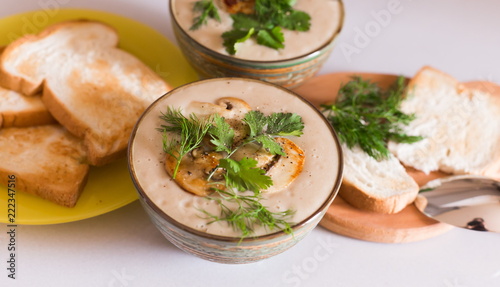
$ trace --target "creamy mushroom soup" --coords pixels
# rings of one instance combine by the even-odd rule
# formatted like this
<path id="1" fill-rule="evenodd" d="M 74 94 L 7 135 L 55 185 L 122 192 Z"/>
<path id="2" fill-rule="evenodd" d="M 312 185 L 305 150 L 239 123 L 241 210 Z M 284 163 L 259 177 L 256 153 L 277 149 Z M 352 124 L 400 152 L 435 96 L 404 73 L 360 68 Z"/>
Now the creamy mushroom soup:
<path id="1" fill-rule="evenodd" d="M 286 30 L 282 30 L 285 40 L 283 49 L 277 50 L 259 45 L 253 39 L 237 44 L 237 52 L 235 56 L 242 59 L 260 61 L 270 61 L 288 59 L 308 54 L 328 43 L 339 31 L 342 24 L 343 10 L 342 3 L 337 0 L 297 0 L 293 8 L 296 10 L 303 11 L 309 14 L 311 18 L 311 25 L 309 31 L 303 32 Z M 193 6 L 195 1 L 183 0 L 173 0 L 173 14 L 181 27 L 185 31 L 195 40 L 199 43 L 208 48 L 219 53 L 228 55 L 223 44 L 222 34 L 232 29 L 233 20 L 231 19 L 230 14 L 225 11 L 219 1 L 213 1 L 217 5 L 221 21 L 219 22 L 210 18 L 205 25 L 196 30 L 189 30 L 193 23 L 193 18 L 197 16 L 193 11 Z"/>
<path id="2" fill-rule="evenodd" d="M 288 112 L 300 115 L 304 123 L 303 135 L 292 139 L 305 153 L 305 161 L 302 172 L 287 188 L 278 192 L 263 194 L 263 204 L 271 211 L 276 212 L 290 209 L 296 212 L 290 220 L 294 224 L 303 221 L 320 208 L 331 197 L 339 176 L 339 161 L 338 142 L 328 124 L 317 111 L 299 97 L 286 90 L 273 85 L 246 79 L 233 79 L 221 78 L 192 83 L 174 90 L 167 96 L 162 98 L 151 107 L 140 120 L 131 148 L 132 169 L 134 169 L 137 183 L 152 202 L 166 214 L 180 223 L 200 231 L 222 236 L 239 237 L 239 232 L 223 222 L 208 223 L 199 210 L 205 210 L 213 214 L 219 214 L 218 206 L 214 201 L 185 191 L 167 174 L 164 165 L 166 156 L 162 146 L 162 133 L 156 129 L 163 124 L 160 116 L 169 106 L 181 109 L 186 116 L 193 112 L 189 109 L 195 101 L 214 103 L 222 97 L 235 97 L 246 101 L 252 109 L 268 114 L 275 112 Z M 278 231 L 277 230 L 255 229 L 255 236 Z"/>

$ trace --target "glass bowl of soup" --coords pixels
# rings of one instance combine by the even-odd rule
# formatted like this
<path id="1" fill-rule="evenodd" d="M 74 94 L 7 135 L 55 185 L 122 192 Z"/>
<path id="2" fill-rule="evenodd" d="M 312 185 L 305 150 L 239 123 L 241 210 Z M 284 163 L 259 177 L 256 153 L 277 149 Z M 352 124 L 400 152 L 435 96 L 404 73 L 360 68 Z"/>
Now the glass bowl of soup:
<path id="1" fill-rule="evenodd" d="M 289 1 L 293 10 L 306 14 L 309 19 L 300 27 L 291 27 L 283 28 L 280 23 L 255 23 L 256 27 L 250 33 L 250 26 L 234 28 L 235 23 L 240 23 L 235 17 L 244 17 L 257 18 L 255 9 L 230 9 L 226 3 L 237 3 L 242 1 L 234 1 L 212 0 L 213 8 L 217 13 L 217 18 L 206 17 L 202 25 L 196 25 L 196 20 L 204 12 L 203 8 L 195 8 L 197 1 L 171 0 L 170 5 L 171 20 L 175 36 L 183 54 L 202 79 L 217 77 L 241 77 L 259 79 L 290 88 L 296 87 L 306 80 L 314 76 L 329 57 L 343 26 L 344 18 L 344 7 L 341 0 L 303 0 Z M 279 26 L 278 36 L 273 34 L 275 26 Z M 275 42 L 276 37 L 283 37 L 282 41 Z M 292 23 L 298 23 L 298 20 L 287 20 Z M 264 24 L 267 28 L 257 27 Z M 233 45 L 235 39 L 240 42 Z M 237 16 L 243 14 L 251 16 Z M 226 46 L 225 42 L 231 43 Z"/>
<path id="2" fill-rule="evenodd" d="M 142 205 L 156 227 L 173 244 L 186 252 L 210 261 L 235 264 L 256 262 L 281 253 L 293 246 L 314 229 L 337 194 L 342 178 L 343 165 L 342 153 L 336 133 L 318 110 L 303 98 L 283 87 L 259 80 L 244 78 L 214 78 L 193 82 L 172 90 L 153 103 L 139 119 L 131 135 L 128 152 L 129 170 Z M 187 121 L 208 124 L 208 132 L 202 135 L 199 146 L 190 150 L 181 147 L 194 129 Z M 249 217 L 242 220 L 235 219 L 238 213 Z M 274 142 L 259 141 L 261 135 Z M 254 217 L 252 212 L 262 212 L 267 211 Z M 264 183 L 255 188 L 255 183 Z M 251 201 L 237 201 L 244 198 Z"/>

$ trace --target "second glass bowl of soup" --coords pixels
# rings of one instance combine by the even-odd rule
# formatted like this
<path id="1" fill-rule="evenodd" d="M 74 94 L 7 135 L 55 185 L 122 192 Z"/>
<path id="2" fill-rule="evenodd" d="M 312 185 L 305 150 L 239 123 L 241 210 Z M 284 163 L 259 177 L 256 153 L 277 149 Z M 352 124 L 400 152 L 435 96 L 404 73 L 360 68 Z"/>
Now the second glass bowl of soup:
<path id="1" fill-rule="evenodd" d="M 341 0 L 296 0 L 293 9 L 307 13 L 310 17 L 310 27 L 308 31 L 294 31 L 282 29 L 284 40 L 284 48 L 274 49 L 259 44 L 252 38 L 236 45 L 238 49 L 234 55 L 229 54 L 223 44 L 222 34 L 232 29 L 233 19 L 221 0 L 214 0 L 213 3 L 220 17 L 220 21 L 212 19 L 207 19 L 206 23 L 197 29 L 191 29 L 194 18 L 198 16 L 197 12 L 193 9 L 195 1 L 171 0 L 170 5 L 171 19 L 175 35 L 182 52 L 201 78 L 226 77 L 241 77 L 259 79 L 290 88 L 295 87 L 316 74 L 329 57 L 342 28 L 344 20 L 344 7 Z"/>

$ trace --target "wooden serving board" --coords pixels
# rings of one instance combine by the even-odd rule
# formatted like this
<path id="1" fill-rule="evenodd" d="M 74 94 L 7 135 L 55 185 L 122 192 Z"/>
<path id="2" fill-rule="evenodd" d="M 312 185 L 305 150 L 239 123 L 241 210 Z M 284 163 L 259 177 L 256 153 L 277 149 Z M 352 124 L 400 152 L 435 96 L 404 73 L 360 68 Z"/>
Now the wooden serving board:
<path id="1" fill-rule="evenodd" d="M 430 238 L 444 233 L 452 228 L 449 224 L 439 222 L 426 216 L 417 208 L 418 200 L 397 214 L 383 214 L 365 211 L 355 208 L 344 201 L 341 197 L 338 195 L 319 224 L 331 231 L 345 236 L 368 241 L 388 243 L 398 243 L 418 241 Z M 293 90 L 308 100 L 313 104 L 317 106 L 324 103 L 330 103 L 334 101 L 340 86 L 351 80 L 354 75 L 377 83 L 382 87 L 389 87 L 398 77 L 394 75 L 365 73 L 334 73 L 315 77 Z M 437 172 L 428 175 L 407 167 L 409 173 L 420 186 L 435 178 L 446 176 L 446 174 Z M 464 84 L 468 87 L 479 89 L 491 93 L 500 94 L 500 86 L 487 82 L 470 82 Z"/>

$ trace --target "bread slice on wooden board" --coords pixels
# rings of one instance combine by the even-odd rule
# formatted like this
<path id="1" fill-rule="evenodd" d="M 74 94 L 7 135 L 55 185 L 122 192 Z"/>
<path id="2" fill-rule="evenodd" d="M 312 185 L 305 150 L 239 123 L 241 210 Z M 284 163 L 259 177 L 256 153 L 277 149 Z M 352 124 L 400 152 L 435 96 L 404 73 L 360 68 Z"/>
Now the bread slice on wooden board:
<path id="1" fill-rule="evenodd" d="M 145 108 L 159 97 L 171 89 L 167 83 L 136 57 L 118 48 L 118 34 L 112 27 L 99 22 L 82 20 L 62 22 L 49 27 L 37 35 L 28 35 L 8 45 L 1 57 L 0 77 L 4 86 L 28 95 L 43 91 L 42 99 L 54 118 L 75 135 L 83 139 L 92 165 L 102 165 L 112 161 L 125 153 L 129 136 L 136 121 Z"/>
<path id="2" fill-rule="evenodd" d="M 408 134 L 424 136 L 424 140 L 411 144 L 389 143 L 389 148 L 405 165 L 413 167 L 426 173 L 437 170 L 454 174 L 475 174 L 489 176 L 498 176 L 500 168 L 500 95 L 494 95 L 482 91 L 469 89 L 452 77 L 436 69 L 429 67 L 423 67 L 413 78 L 409 84 L 407 97 L 400 108 L 406 113 L 413 113 L 417 118 L 404 128 Z"/>
<path id="3" fill-rule="evenodd" d="M 55 120 L 42 102 L 40 95 L 30 96 L 32 97 L 25 96 L 11 90 L 8 90 L 0 87 L 0 128 L 11 127 L 24 127 L 50 124 L 55 123 Z"/>
<path id="4" fill-rule="evenodd" d="M 45 125 L 36 127 L 16 128 L 6 128 L 0 129 L 0 183 L 7 186 L 9 175 L 15 175 L 17 190 L 31 193 L 60 205 L 68 207 L 74 206 L 86 182 L 89 168 L 86 162 L 86 156 L 82 142 L 59 125 Z"/>
<path id="5" fill-rule="evenodd" d="M 358 209 L 380 213 L 391 214 L 399 212 L 415 200 L 419 190 L 419 186 L 396 158 L 391 155 L 388 159 L 380 160 L 375 159 L 356 146 L 351 149 L 343 144 L 344 166 L 344 175 L 342 184 L 339 193 L 342 198 L 350 204 Z"/>

